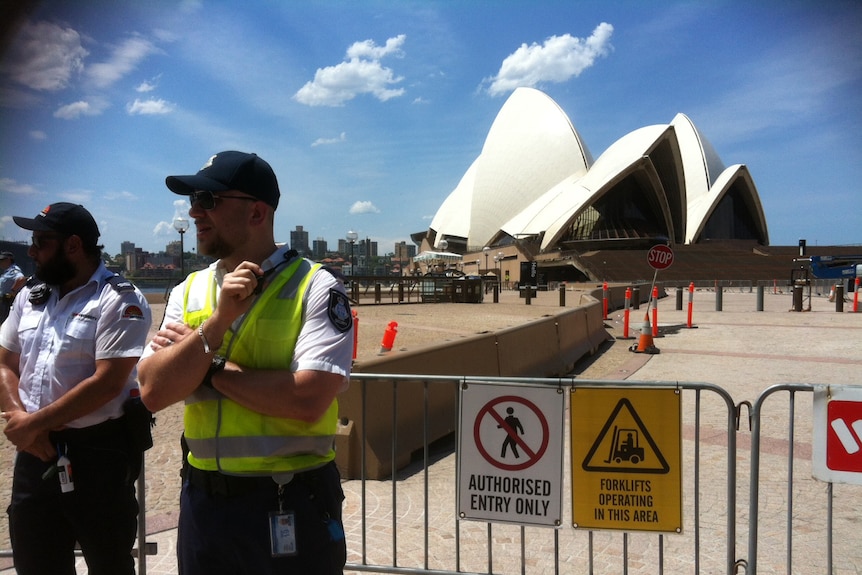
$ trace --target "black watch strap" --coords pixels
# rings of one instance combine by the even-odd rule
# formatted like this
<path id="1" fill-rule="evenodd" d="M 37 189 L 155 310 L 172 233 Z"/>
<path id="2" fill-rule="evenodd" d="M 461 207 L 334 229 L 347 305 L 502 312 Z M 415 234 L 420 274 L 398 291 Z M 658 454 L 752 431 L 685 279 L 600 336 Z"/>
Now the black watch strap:
<path id="1" fill-rule="evenodd" d="M 220 355 L 215 355 L 212 360 L 211 364 L 203 380 L 202 384 L 208 387 L 212 388 L 212 376 L 216 373 L 224 369 L 227 361 L 225 357 Z"/>

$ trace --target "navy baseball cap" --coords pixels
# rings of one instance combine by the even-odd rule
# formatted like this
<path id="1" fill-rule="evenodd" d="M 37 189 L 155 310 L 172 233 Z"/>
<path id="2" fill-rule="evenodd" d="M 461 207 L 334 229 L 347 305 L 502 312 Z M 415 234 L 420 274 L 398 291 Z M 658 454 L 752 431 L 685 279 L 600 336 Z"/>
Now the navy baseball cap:
<path id="1" fill-rule="evenodd" d="M 57 202 L 46 207 L 34 218 L 28 218 L 13 216 L 14 222 L 20 227 L 27 230 L 36 231 L 55 232 L 65 236 L 77 235 L 88 245 L 96 245 L 100 234 L 97 224 L 90 212 L 80 205 L 66 202 Z"/>
<path id="2" fill-rule="evenodd" d="M 231 190 L 237 190 L 254 197 L 270 205 L 275 209 L 279 204 L 280 193 L 276 177 L 270 165 L 255 154 L 235 151 L 225 151 L 212 156 L 202 168 L 194 175 L 168 176 L 165 181 L 168 188 L 176 194 L 187 195 L 197 191 L 225 192 Z"/>

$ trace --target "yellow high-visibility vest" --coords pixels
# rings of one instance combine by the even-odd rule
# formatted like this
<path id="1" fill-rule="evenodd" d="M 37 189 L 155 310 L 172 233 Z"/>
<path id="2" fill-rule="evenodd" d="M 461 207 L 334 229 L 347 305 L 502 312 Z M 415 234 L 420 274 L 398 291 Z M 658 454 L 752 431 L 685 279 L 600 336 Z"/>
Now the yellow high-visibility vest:
<path id="1" fill-rule="evenodd" d="M 337 401 L 333 401 L 324 415 L 314 423 L 263 415 L 243 407 L 210 387 L 201 386 L 185 401 L 184 432 L 190 451 L 188 462 L 196 468 L 238 475 L 267 475 L 300 471 L 320 466 L 334 459 L 334 441 L 337 424 Z M 233 362 L 255 369 L 289 369 L 303 320 L 304 298 L 312 276 L 321 266 L 299 257 L 277 274 L 242 319 L 241 324 L 228 331 L 219 352 Z M 185 284 L 183 322 L 195 329 L 214 312 L 218 287 L 213 269 L 191 273 Z"/>

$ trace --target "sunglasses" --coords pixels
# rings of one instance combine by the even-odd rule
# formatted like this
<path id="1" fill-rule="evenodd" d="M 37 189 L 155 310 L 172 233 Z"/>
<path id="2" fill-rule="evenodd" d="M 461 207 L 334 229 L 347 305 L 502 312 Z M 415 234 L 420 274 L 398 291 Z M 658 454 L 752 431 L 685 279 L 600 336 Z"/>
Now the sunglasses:
<path id="1" fill-rule="evenodd" d="M 59 234 L 43 234 L 38 236 L 34 235 L 31 238 L 31 245 L 37 249 L 41 249 L 45 246 L 44 242 L 49 241 L 62 240 L 66 238 L 66 236 Z"/>
<path id="2" fill-rule="evenodd" d="M 235 199 L 255 202 L 259 200 L 257 198 L 242 196 L 216 195 L 209 191 L 204 191 L 194 191 L 189 194 L 190 203 L 193 207 L 196 203 L 204 210 L 211 210 L 215 208 L 217 200 L 226 199 Z"/>

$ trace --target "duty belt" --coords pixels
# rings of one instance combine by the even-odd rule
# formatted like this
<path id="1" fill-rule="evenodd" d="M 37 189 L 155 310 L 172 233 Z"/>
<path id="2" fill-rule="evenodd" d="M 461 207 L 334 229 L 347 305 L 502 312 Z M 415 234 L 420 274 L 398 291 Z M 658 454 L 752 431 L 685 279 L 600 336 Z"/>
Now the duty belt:
<path id="1" fill-rule="evenodd" d="M 242 476 L 228 475 L 215 471 L 208 471 L 199 469 L 190 465 L 186 468 L 186 476 L 190 484 L 212 496 L 218 496 L 229 498 L 261 490 L 275 489 L 279 486 L 271 476 Z M 334 465 L 334 462 L 330 462 L 322 467 L 316 469 L 295 473 L 291 482 L 300 481 L 313 482 L 316 476 L 326 470 L 329 465 Z"/>

